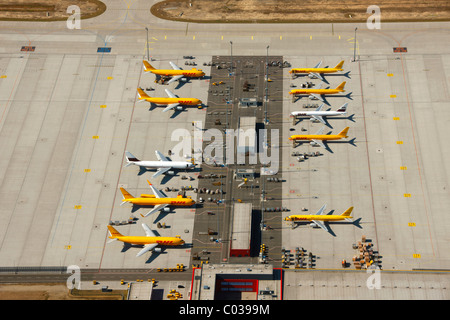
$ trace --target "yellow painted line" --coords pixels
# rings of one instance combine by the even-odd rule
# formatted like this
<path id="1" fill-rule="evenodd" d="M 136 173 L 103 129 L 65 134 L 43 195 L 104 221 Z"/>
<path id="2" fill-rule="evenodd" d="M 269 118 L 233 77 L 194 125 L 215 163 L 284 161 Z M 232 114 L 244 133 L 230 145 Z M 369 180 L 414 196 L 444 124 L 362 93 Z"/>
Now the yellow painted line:
<path id="1" fill-rule="evenodd" d="M 111 76 L 106 78 L 108 79 L 106 80 L 112 80 L 114 78 Z"/>
<path id="2" fill-rule="evenodd" d="M 403 170 L 407 170 L 407 167 L 405 166 L 401 166 L 400 169 Z"/>
<path id="3" fill-rule="evenodd" d="M 393 120 L 400 120 L 400 118 L 398 117 L 394 117 Z"/>
<path id="4" fill-rule="evenodd" d="M 280 36 L 280 40 L 282 40 L 282 36 Z"/>
<path id="5" fill-rule="evenodd" d="M 413 254 L 413 258 L 421 258 L 421 255 L 419 254 Z"/>
<path id="6" fill-rule="evenodd" d="M 106 108 L 106 105 L 100 105 L 100 108 Z"/>
<path id="7" fill-rule="evenodd" d="M 405 196 L 403 197 L 410 198 L 411 196 L 411 194 L 407 193 L 403 195 Z"/>
<path id="8" fill-rule="evenodd" d="M 193 40 L 195 40 L 195 34 L 193 37 Z"/>
<path id="9" fill-rule="evenodd" d="M 164 40 L 167 40 L 167 36 L 164 36 Z"/>
<path id="10" fill-rule="evenodd" d="M 65 244 L 64 249 L 70 250 L 71 249 L 71 245 L 66 245 Z"/>
<path id="11" fill-rule="evenodd" d="M 84 172 L 91 172 L 91 169 L 84 169 Z"/>
<path id="12" fill-rule="evenodd" d="M 397 141 L 396 143 L 400 145 L 403 144 L 403 141 Z"/>
<path id="13" fill-rule="evenodd" d="M 251 40 L 255 39 L 253 38 L 255 37 L 251 36 Z"/>
<path id="14" fill-rule="evenodd" d="M 413 222 L 409 222 L 408 225 L 410 227 L 414 227 L 417 225 Z"/>
<path id="15" fill-rule="evenodd" d="M 223 34 L 221 37 L 221 40 L 223 40 Z"/>
<path id="16" fill-rule="evenodd" d="M 1 75 L 0 78 L 7 78 L 7 75 Z"/>
<path id="17" fill-rule="evenodd" d="M 396 98 L 396 95 L 390 95 L 390 98 Z"/>
<path id="18" fill-rule="evenodd" d="M 98 137 L 100 136 L 94 136 L 91 138 L 96 139 L 100 138 Z"/>
<path id="19" fill-rule="evenodd" d="M 74 209 L 75 208 L 76 209 L 80 209 L 83 207 L 80 205 L 75 205 Z"/>
<path id="20" fill-rule="evenodd" d="M 158 39 L 154 37 L 152 37 L 152 39 L 158 41 Z"/>
<path id="21" fill-rule="evenodd" d="M 341 36 L 339 34 L 338 39 L 341 40 Z"/>
<path id="22" fill-rule="evenodd" d="M 387 75 L 388 77 L 392 77 L 394 75 L 392 73 L 388 73 Z"/>
<path id="23" fill-rule="evenodd" d="M 312 40 L 312 34 L 310 37 L 310 40 Z"/>

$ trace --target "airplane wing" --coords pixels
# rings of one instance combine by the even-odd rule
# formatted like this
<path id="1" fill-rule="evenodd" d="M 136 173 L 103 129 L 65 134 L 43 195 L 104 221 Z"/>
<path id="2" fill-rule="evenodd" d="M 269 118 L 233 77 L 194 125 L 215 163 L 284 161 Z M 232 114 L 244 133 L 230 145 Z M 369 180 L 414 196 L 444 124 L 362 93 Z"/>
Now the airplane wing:
<path id="1" fill-rule="evenodd" d="M 154 207 L 154 208 L 144 215 L 141 214 L 142 217 L 146 217 L 154 213 L 163 209 L 168 206 L 170 205 L 168 204 L 160 204 L 162 205 L 158 205 Z"/>
<path id="2" fill-rule="evenodd" d="M 312 72 L 310 74 L 315 77 L 323 81 L 324 81 L 323 77 L 318 73 Z"/>
<path id="3" fill-rule="evenodd" d="M 326 125 L 326 123 L 322 117 L 323 116 L 320 116 L 312 115 L 313 118 L 317 120 Z"/>
<path id="4" fill-rule="evenodd" d="M 320 94 L 311 93 L 310 96 L 311 96 L 323 102 L 324 102 L 324 101 Z"/>
<path id="5" fill-rule="evenodd" d="M 316 143 L 322 147 L 326 149 L 327 149 L 324 143 L 320 140 L 312 139 L 312 141 Z"/>
<path id="6" fill-rule="evenodd" d="M 152 184 L 147 180 L 152 190 L 156 197 L 157 198 L 165 198 L 165 197 L 158 189 L 154 188 Z"/>
<path id="7" fill-rule="evenodd" d="M 171 61 L 169 62 L 173 69 L 176 70 L 183 70 L 181 68 L 176 65 L 176 64 Z"/>
<path id="8" fill-rule="evenodd" d="M 166 112 L 178 106 L 180 104 L 178 103 L 172 103 L 174 104 L 170 104 L 165 108 L 164 108 L 162 112 Z"/>
<path id="9" fill-rule="evenodd" d="M 173 77 L 166 83 L 169 84 L 170 84 L 176 81 L 181 79 L 182 77 L 183 79 L 183 75 L 178 75 Z"/>
<path id="10" fill-rule="evenodd" d="M 166 172 L 171 169 L 171 167 L 167 167 L 165 168 L 159 168 L 155 174 L 153 174 L 152 178 L 155 178 Z"/>
<path id="11" fill-rule="evenodd" d="M 145 232 L 147 237 L 156 237 L 156 234 L 144 223 L 142 223 L 142 226 Z"/>
<path id="12" fill-rule="evenodd" d="M 318 211 L 316 214 L 317 215 L 322 215 L 326 207 L 326 204 L 324 204 Z"/>
<path id="13" fill-rule="evenodd" d="M 319 68 L 322 62 L 321 60 L 316 66 L 313 67 L 315 68 Z"/>
<path id="14" fill-rule="evenodd" d="M 136 256 L 137 257 L 138 257 L 149 251 L 153 250 L 157 245 L 158 247 L 158 243 L 152 243 L 154 244 L 149 244 L 145 245 L 143 249 L 140 251 L 139 252 Z"/>
<path id="15" fill-rule="evenodd" d="M 171 98 L 177 98 L 175 94 L 172 93 L 169 89 L 165 89 L 166 94 Z"/>
<path id="16" fill-rule="evenodd" d="M 316 220 L 312 220 L 315 224 L 324 230 L 328 232 L 328 229 L 325 225 L 325 224 L 320 221 Z"/>
<path id="17" fill-rule="evenodd" d="M 169 161 L 160 151 L 156 150 L 155 153 L 156 155 L 158 160 L 161 161 Z"/>

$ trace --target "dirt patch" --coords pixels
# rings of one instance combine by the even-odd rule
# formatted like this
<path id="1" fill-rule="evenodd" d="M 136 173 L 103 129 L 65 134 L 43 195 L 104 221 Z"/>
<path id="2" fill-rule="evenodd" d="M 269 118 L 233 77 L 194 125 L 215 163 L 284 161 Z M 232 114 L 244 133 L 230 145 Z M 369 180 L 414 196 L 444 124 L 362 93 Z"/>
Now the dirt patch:
<path id="1" fill-rule="evenodd" d="M 77 5 L 80 9 L 81 19 L 88 19 L 102 14 L 106 9 L 106 5 L 102 2 L 98 0 L 18 0 L 0 0 L 0 20 L 7 21 L 58 21 L 67 20 L 73 13 L 67 13 L 67 8 L 72 5 Z"/>
<path id="2" fill-rule="evenodd" d="M 96 291 L 92 290 L 76 291 L 76 290 L 72 293 L 67 289 L 66 284 L 2 284 L 0 287 L 0 300 L 121 300 L 127 296 L 127 290 L 117 290 L 106 293 L 101 293 L 100 290 Z"/>
<path id="3" fill-rule="evenodd" d="M 314 0 L 226 0 L 222 1 L 200 0 L 165 0 L 151 6 L 151 13 L 157 17 L 164 19 L 177 21 L 207 23 L 322 23 L 336 23 L 365 22 L 373 13 L 367 13 L 367 8 L 374 4 L 374 0 L 324 0 L 320 1 Z M 395 1 L 379 0 L 375 3 L 381 9 L 381 22 L 434 21 L 450 21 L 450 2 L 446 0 L 431 0 L 427 1 L 409 0 L 399 0 Z"/>

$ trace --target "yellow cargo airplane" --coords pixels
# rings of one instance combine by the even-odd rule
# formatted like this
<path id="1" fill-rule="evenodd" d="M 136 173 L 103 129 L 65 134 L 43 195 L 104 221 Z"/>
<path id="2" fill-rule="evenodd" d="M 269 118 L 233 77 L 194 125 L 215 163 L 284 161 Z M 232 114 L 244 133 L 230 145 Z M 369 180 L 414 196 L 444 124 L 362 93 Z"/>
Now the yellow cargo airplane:
<path id="1" fill-rule="evenodd" d="M 328 222 L 347 220 L 345 221 L 353 222 L 351 214 L 353 207 L 348 208 L 345 212 L 340 215 L 323 215 L 324 209 L 325 211 L 326 204 L 314 215 L 292 215 L 285 217 L 285 221 L 299 222 L 304 221 L 311 221 L 310 226 L 315 227 L 319 227 L 328 232 L 328 229 L 325 223 Z"/>
<path id="2" fill-rule="evenodd" d="M 315 98 L 322 101 L 323 102 L 325 102 L 322 97 L 322 95 L 327 94 L 334 94 L 342 92 L 345 92 L 344 87 L 346 83 L 344 80 L 339 86 L 334 89 L 324 88 L 322 89 L 320 85 L 318 88 L 310 88 L 294 89 L 289 92 L 289 94 L 296 96 L 297 95 L 308 95 L 310 99 Z"/>
<path id="3" fill-rule="evenodd" d="M 178 111 L 181 107 L 177 107 L 184 105 L 190 106 L 194 106 L 201 105 L 202 101 L 196 98 L 179 98 L 175 95 L 168 89 L 165 89 L 166 93 L 170 98 L 158 97 L 151 97 L 146 94 L 141 88 L 138 88 L 138 97 L 139 101 L 146 101 L 158 105 L 167 105 L 167 107 L 163 109 L 163 112 L 166 112 L 172 109 L 177 108 Z"/>
<path id="4" fill-rule="evenodd" d="M 175 198 L 170 198 L 165 196 L 158 190 L 147 180 L 154 194 L 155 195 L 145 194 L 141 194 L 140 197 L 134 197 L 123 188 L 121 186 L 120 189 L 123 195 L 122 204 L 127 203 L 132 203 L 133 205 L 146 206 L 154 206 L 154 208 L 146 214 L 140 216 L 145 217 L 163 209 L 166 213 L 170 211 L 170 206 L 191 206 L 195 204 L 195 202 L 190 196 L 186 197 L 179 195 Z"/>
<path id="5" fill-rule="evenodd" d="M 344 128 L 340 133 L 336 135 L 326 134 L 322 134 L 324 127 L 322 127 L 316 134 L 298 135 L 293 135 L 289 137 L 289 140 L 294 141 L 310 141 L 311 145 L 319 145 L 326 149 L 327 148 L 323 142 L 325 140 L 339 140 L 343 138 L 348 138 L 347 133 L 349 129 L 349 127 Z"/>
<path id="6" fill-rule="evenodd" d="M 168 84 L 181 79 L 184 77 L 187 78 L 202 78 L 206 74 L 200 69 L 193 68 L 189 70 L 184 70 L 179 67 L 173 62 L 169 62 L 173 69 L 156 69 L 147 61 L 143 59 L 144 71 L 146 73 L 150 72 L 158 76 L 171 77 L 171 79 L 166 83 Z"/>
<path id="7" fill-rule="evenodd" d="M 325 81 L 321 75 L 321 74 L 334 73 L 339 71 L 343 71 L 342 67 L 344 63 L 344 60 L 343 60 L 337 64 L 334 68 L 320 68 L 322 61 L 318 63 L 315 67 L 311 68 L 294 68 L 289 71 L 289 73 L 294 74 L 304 74 L 306 73 L 311 78 L 315 77 L 323 81 Z"/>
<path id="8" fill-rule="evenodd" d="M 182 245 L 186 242 L 179 236 L 173 237 L 165 237 L 157 236 L 147 225 L 143 223 L 142 226 L 145 230 L 146 236 L 124 236 L 117 231 L 114 227 L 108 225 L 109 233 L 109 239 L 108 243 L 118 240 L 128 244 L 137 245 L 144 245 L 144 248 L 135 256 L 138 257 L 149 251 L 153 251 L 158 245 L 167 246 L 175 246 Z M 154 251 L 157 252 L 157 249 Z"/>

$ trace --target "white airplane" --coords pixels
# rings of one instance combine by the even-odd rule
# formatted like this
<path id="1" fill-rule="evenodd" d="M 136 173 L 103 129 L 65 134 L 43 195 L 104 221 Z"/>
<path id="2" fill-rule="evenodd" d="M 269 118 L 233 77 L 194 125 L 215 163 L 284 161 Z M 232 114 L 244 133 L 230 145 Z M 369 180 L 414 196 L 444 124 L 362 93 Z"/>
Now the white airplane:
<path id="1" fill-rule="evenodd" d="M 151 178 L 155 178 L 164 173 L 165 173 L 171 169 L 190 169 L 196 166 L 194 163 L 185 161 L 172 161 L 168 159 L 160 152 L 157 149 L 155 152 L 158 161 L 142 161 L 136 158 L 134 155 L 127 151 L 125 153 L 127 163 L 125 167 L 132 165 L 136 165 L 140 167 L 150 168 L 157 169 L 156 173 Z"/>
<path id="2" fill-rule="evenodd" d="M 346 110 L 348 103 L 344 103 L 338 110 L 334 111 L 321 111 L 321 110 L 324 105 L 324 103 L 320 106 L 314 111 L 295 111 L 291 113 L 291 116 L 307 116 L 311 117 L 311 120 L 315 119 L 326 125 L 326 123 L 323 117 L 334 116 L 344 115 L 348 112 Z"/>

